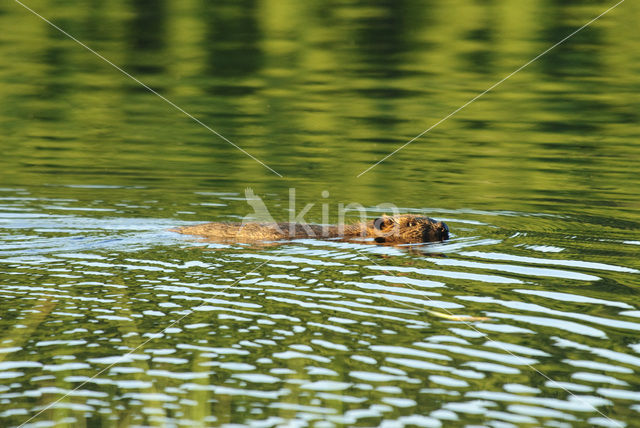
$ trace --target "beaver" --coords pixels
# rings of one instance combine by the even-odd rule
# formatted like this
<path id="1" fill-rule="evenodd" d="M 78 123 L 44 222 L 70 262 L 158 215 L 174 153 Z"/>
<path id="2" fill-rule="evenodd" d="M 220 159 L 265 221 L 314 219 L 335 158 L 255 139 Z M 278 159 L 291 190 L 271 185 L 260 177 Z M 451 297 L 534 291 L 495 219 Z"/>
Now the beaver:
<path id="1" fill-rule="evenodd" d="M 243 242 L 275 241 L 308 238 L 328 239 L 332 238 L 353 239 L 372 238 L 376 243 L 395 244 L 404 244 L 443 241 L 449 238 L 449 227 L 443 222 L 424 216 L 406 214 L 390 216 L 384 215 L 374 220 L 348 225 L 336 226 L 327 226 L 296 223 L 228 223 L 216 222 L 183 227 L 172 230 L 182 234 L 197 235 L 213 240 Z"/>

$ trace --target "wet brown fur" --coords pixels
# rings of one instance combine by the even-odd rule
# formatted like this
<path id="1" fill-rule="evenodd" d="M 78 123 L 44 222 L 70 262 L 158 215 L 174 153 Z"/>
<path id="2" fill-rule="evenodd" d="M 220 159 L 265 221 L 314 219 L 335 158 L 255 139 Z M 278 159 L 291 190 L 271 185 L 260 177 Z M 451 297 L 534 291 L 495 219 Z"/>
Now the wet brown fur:
<path id="1" fill-rule="evenodd" d="M 341 226 L 327 226 L 291 223 L 230 223 L 216 222 L 183 227 L 173 230 L 183 234 L 196 235 L 219 241 L 251 242 L 270 241 L 310 238 L 327 239 L 332 238 L 355 239 L 372 238 L 377 243 L 399 244 L 441 241 L 448 239 L 449 229 L 445 223 L 423 216 L 406 214 L 393 216 L 384 215 L 374 220 Z"/>

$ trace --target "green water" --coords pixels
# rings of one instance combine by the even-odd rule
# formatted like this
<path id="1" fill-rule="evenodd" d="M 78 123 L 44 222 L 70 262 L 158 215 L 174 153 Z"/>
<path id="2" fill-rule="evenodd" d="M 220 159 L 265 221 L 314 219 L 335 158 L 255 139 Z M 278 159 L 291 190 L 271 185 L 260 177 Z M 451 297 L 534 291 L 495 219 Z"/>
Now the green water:
<path id="1" fill-rule="evenodd" d="M 0 328 L 0 426 L 367 426 L 633 426 L 640 413 L 640 311 L 635 300 L 640 293 L 640 129 L 638 3 L 624 2 L 382 162 L 378 162 L 616 3 L 600 2 L 498 2 L 456 1 L 302 2 L 286 0 L 73 2 L 29 0 L 22 3 L 104 57 L 100 58 L 13 0 L 0 3 Z M 317 223 L 338 222 L 342 206 L 360 204 L 372 218 L 394 207 L 447 221 L 451 240 L 407 249 L 333 241 L 304 240 L 273 246 L 224 245 L 198 241 L 168 231 L 172 227 L 206 221 L 239 221 L 254 211 L 244 199 L 247 187 L 261 197 L 274 218 L 283 222 L 312 204 L 304 219 Z M 158 97 L 122 71 L 158 92 Z"/>

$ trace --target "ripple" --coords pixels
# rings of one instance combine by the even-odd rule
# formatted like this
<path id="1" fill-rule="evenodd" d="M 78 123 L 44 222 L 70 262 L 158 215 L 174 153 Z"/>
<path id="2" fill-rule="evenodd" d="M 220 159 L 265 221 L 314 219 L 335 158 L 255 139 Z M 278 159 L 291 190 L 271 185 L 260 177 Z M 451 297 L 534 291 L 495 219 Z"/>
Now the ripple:
<path id="1" fill-rule="evenodd" d="M 234 374 L 233 376 L 234 378 L 242 380 L 253 383 L 276 383 L 281 381 L 280 378 L 263 374 L 255 373 L 244 373 L 242 374 Z"/>
<path id="2" fill-rule="evenodd" d="M 460 279 L 476 281 L 488 283 L 515 284 L 522 284 L 521 280 L 493 275 L 479 274 L 474 274 L 462 272 L 442 271 L 431 269 L 426 269 L 402 267 L 392 266 L 393 267 L 385 266 L 386 267 L 372 265 L 374 266 L 368 266 L 369 269 L 376 270 L 382 270 L 394 272 L 413 273 L 429 276 L 444 277 L 454 279 Z"/>
<path id="3" fill-rule="evenodd" d="M 540 277 L 545 277 L 560 278 L 587 281 L 596 281 L 602 278 L 595 276 L 571 271 L 523 266 L 500 264 L 482 263 L 451 259 L 427 259 L 436 265 L 447 266 L 462 267 L 485 270 L 494 270 L 531 276 Z"/>
<path id="4" fill-rule="evenodd" d="M 588 262 L 573 260 L 567 260 L 540 258 L 522 256 L 518 256 L 501 253 L 488 253 L 476 251 L 471 252 L 461 252 L 460 255 L 469 257 L 482 258 L 494 260 L 504 260 L 535 264 L 554 265 L 575 267 L 598 270 L 633 273 L 640 273 L 640 271 L 636 269 L 602 263 Z"/>
<path id="5" fill-rule="evenodd" d="M 318 391 L 341 391 L 345 390 L 349 388 L 353 385 L 352 383 L 340 382 L 327 380 L 315 381 L 317 382 L 306 383 L 300 387 L 303 389 Z"/>
<path id="6" fill-rule="evenodd" d="M 630 309 L 635 307 L 623 302 L 618 302 L 584 296 L 576 294 L 557 292 L 553 292 L 541 290 L 517 289 L 512 290 L 519 293 L 534 295 L 556 300 L 575 303 L 589 303 L 599 305 L 604 305 Z"/>
<path id="7" fill-rule="evenodd" d="M 632 298 L 612 291 L 620 284 L 633 283 L 636 273 L 624 263 L 598 263 L 556 260 L 548 266 L 566 266 L 572 269 L 546 269 L 540 252 L 516 243 L 517 251 L 536 251 L 537 256 L 508 256 L 514 241 L 528 242 L 523 234 L 505 241 L 476 237 L 410 251 L 343 242 L 301 241 L 271 248 L 205 247 L 175 239 L 147 248 L 130 241 L 152 231 L 113 228 L 117 246 L 95 240 L 87 247 L 56 244 L 70 237 L 74 215 L 64 219 L 42 227 L 59 232 L 38 232 L 38 253 L 29 253 L 30 227 L 21 228 L 23 236 L 11 241 L 13 254 L 2 254 L 0 268 L 6 274 L 0 289 L 11 305 L 5 314 L 18 322 L 4 333 L 0 367 L 0 398 L 17 410 L 15 414 L 0 408 L 3 421 L 32 413 L 24 404 L 31 397 L 59 397 L 84 382 L 86 397 L 75 397 L 86 415 L 121 415 L 120 407 L 137 406 L 150 423 L 170 424 L 191 423 L 190 411 L 200 403 L 214 398 L 227 414 L 240 415 L 243 424 L 283 424 L 304 420 L 308 423 L 447 426 L 453 421 L 464 424 L 482 417 L 494 424 L 542 424 L 541 408 L 578 425 L 598 417 L 594 407 L 609 406 L 624 410 L 634 405 L 638 344 L 623 333 L 637 331 L 640 324 L 629 321 L 636 309 Z M 431 315 L 428 308 L 462 311 L 468 315 L 491 317 L 471 324 Z M 108 222 L 78 229 L 72 235 L 96 237 Z M 570 243 L 562 243 L 563 255 L 575 252 Z M 167 411 L 184 412 L 182 419 L 166 417 Z M 224 424 L 218 414 L 208 416 L 211 424 Z M 468 222 L 467 226 L 489 227 L 487 222 Z M 152 341 L 128 355 L 148 338 Z M 48 233 L 63 234 L 49 241 Z M 489 260 L 483 264 L 464 257 Z M 107 372 L 91 378 L 105 367 Z"/>

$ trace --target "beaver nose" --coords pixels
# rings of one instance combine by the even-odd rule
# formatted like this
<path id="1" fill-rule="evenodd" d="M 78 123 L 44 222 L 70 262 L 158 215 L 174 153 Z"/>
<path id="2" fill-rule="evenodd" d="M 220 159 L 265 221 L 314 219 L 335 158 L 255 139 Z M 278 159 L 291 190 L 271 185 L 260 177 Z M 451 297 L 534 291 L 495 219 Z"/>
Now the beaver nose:
<path id="1" fill-rule="evenodd" d="M 447 224 L 443 222 L 440 222 L 439 233 L 440 231 L 441 240 L 445 240 L 449 238 L 449 228 Z"/>

